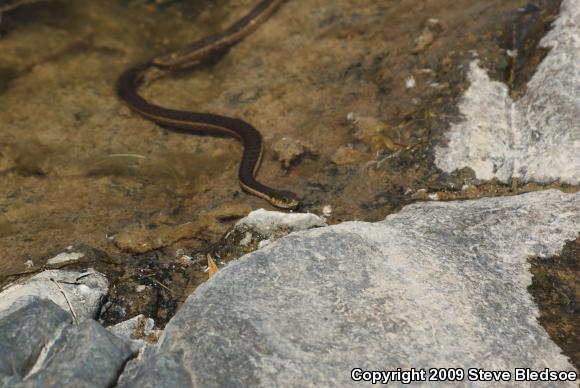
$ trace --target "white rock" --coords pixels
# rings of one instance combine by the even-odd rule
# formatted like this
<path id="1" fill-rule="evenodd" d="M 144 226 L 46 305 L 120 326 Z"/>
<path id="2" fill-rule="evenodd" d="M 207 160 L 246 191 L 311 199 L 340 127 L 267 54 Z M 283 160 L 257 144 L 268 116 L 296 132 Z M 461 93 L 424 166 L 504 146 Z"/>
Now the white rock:
<path id="1" fill-rule="evenodd" d="M 84 254 L 79 252 L 63 252 L 52 258 L 48 260 L 46 264 L 49 265 L 54 265 L 77 261 L 81 258 L 84 257 Z"/>
<path id="2" fill-rule="evenodd" d="M 284 229 L 289 229 L 292 231 L 298 231 L 326 225 L 324 219 L 314 214 L 306 213 L 286 213 L 275 211 L 268 211 L 264 209 L 259 209 L 252 212 L 238 222 L 236 226 L 246 226 L 265 236 L 269 236 L 277 230 Z"/>
<path id="3" fill-rule="evenodd" d="M 21 306 L 28 303 L 33 296 L 51 300 L 64 310 L 71 312 L 69 301 L 76 316 L 81 320 L 92 318 L 96 315 L 100 307 L 102 299 L 107 293 L 109 284 L 105 276 L 98 272 L 81 273 L 73 271 L 53 270 L 46 270 L 20 283 L 16 283 L 9 286 L 0 293 L 0 319 Z"/>
<path id="4" fill-rule="evenodd" d="M 453 125 L 447 135 L 448 145 L 436 148 L 436 164 L 443 170 L 449 172 L 466 167 L 472 168 L 479 179 L 488 180 L 494 178 L 507 183 L 513 176 L 525 181 L 551 182 L 556 181 L 572 184 L 580 183 L 580 76 L 580 0 L 564 0 L 561 7 L 561 14 L 554 27 L 541 42 L 541 46 L 552 48 L 528 84 L 526 94 L 518 101 L 511 101 L 506 84 L 491 80 L 485 71 L 475 61 L 471 63 L 468 76 L 471 84 L 458 107 L 467 120 Z"/>
<path id="5" fill-rule="evenodd" d="M 242 246 L 248 246 L 251 242 L 252 238 L 252 234 L 250 232 L 246 232 L 244 238 L 241 239 L 239 243 Z"/>

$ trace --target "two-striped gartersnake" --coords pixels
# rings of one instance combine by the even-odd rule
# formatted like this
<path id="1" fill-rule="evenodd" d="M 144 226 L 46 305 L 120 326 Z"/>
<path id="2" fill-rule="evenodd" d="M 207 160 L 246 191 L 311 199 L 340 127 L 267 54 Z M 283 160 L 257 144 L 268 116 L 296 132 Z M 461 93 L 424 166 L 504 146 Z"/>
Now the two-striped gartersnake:
<path id="1" fill-rule="evenodd" d="M 166 128 L 181 132 L 213 132 L 234 136 L 242 142 L 244 150 L 239 169 L 239 182 L 244 191 L 267 200 L 276 207 L 287 209 L 295 209 L 300 205 L 295 193 L 273 189 L 257 181 L 255 176 L 259 167 L 263 151 L 262 136 L 254 127 L 240 119 L 213 114 L 169 109 L 150 103 L 139 95 L 138 90 L 150 71 L 174 72 L 190 68 L 218 53 L 222 53 L 240 41 L 271 16 L 286 0 L 263 0 L 246 15 L 227 28 L 224 32 L 206 37 L 181 50 L 158 56 L 146 62 L 130 68 L 123 73 L 117 83 L 117 93 L 128 105 L 133 110 L 150 120 Z"/>

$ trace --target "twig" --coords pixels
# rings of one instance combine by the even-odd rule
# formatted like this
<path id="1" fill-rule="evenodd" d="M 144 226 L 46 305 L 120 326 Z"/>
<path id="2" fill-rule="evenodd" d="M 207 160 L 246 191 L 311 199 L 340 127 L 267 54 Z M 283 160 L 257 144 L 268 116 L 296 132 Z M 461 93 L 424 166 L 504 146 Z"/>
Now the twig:
<path id="1" fill-rule="evenodd" d="M 86 272 L 81 274 L 75 279 L 77 282 L 81 279 L 85 278 L 85 277 L 97 274 L 96 272 Z"/>
<path id="2" fill-rule="evenodd" d="M 78 324 L 78 318 L 69 299 L 68 298 L 66 293 L 62 287 L 59 283 L 59 282 L 54 279 L 55 278 L 50 278 L 51 281 L 54 282 L 59 289 L 63 295 L 68 305 L 75 322 L 75 324 Z"/>
<path id="3" fill-rule="evenodd" d="M 164 284 L 157 280 L 153 277 L 149 275 L 145 274 L 142 275 L 144 276 L 151 280 L 160 286 L 165 289 L 173 295 L 174 295 L 174 292 L 168 287 L 164 285 Z"/>

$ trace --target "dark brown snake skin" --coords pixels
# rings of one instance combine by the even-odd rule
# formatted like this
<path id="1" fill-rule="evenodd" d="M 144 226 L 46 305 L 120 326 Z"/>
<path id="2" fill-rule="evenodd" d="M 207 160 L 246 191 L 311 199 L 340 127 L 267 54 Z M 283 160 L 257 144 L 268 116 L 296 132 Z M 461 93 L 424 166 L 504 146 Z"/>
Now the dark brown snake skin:
<path id="1" fill-rule="evenodd" d="M 212 132 L 236 137 L 245 146 L 238 174 L 240 184 L 243 190 L 266 200 L 276 207 L 287 209 L 296 209 L 300 204 L 294 192 L 275 190 L 257 181 L 255 177 L 260 164 L 263 148 L 261 135 L 254 127 L 242 120 L 214 114 L 169 109 L 150 103 L 139 95 L 138 91 L 149 71 L 159 71 L 169 73 L 193 67 L 214 55 L 225 51 L 243 39 L 269 18 L 287 0 L 263 0 L 246 15 L 237 21 L 222 33 L 209 36 L 200 40 L 181 50 L 156 57 L 146 62 L 130 68 L 122 74 L 116 85 L 117 93 L 131 109 L 159 125 L 172 130 L 185 133 Z"/>

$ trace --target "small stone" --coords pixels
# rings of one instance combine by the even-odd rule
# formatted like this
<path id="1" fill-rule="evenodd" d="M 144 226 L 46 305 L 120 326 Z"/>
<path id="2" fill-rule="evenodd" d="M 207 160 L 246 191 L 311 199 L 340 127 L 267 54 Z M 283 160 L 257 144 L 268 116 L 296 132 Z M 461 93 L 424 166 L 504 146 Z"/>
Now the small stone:
<path id="1" fill-rule="evenodd" d="M 355 138 L 370 148 L 370 152 L 373 156 L 378 152 L 385 150 L 397 151 L 403 149 L 405 146 L 395 141 L 388 136 L 387 135 L 391 129 L 387 124 L 376 118 L 371 116 L 363 116 L 358 119 L 355 125 L 357 130 L 354 135 Z"/>
<path id="2" fill-rule="evenodd" d="M 274 152 L 276 158 L 281 162 L 284 169 L 288 169 L 300 163 L 304 157 L 309 155 L 314 156 L 318 154 L 314 151 L 314 147 L 311 143 L 301 140 L 299 140 L 288 137 L 283 137 L 272 144 L 271 147 Z"/>
<path id="3" fill-rule="evenodd" d="M 326 225 L 325 220 L 315 214 L 305 213 L 287 213 L 275 211 L 268 211 L 264 209 L 259 209 L 252 212 L 246 217 L 241 220 L 236 224 L 236 228 L 243 227 L 249 228 L 265 237 L 269 237 L 274 236 L 277 232 L 282 230 L 287 231 L 298 231 Z"/>
<path id="4" fill-rule="evenodd" d="M 368 160 L 369 158 L 368 154 L 366 154 L 360 151 L 347 146 L 343 146 L 338 148 L 331 158 L 331 161 L 337 165 L 346 165 Z"/>
<path id="5" fill-rule="evenodd" d="M 423 51 L 431 45 L 435 40 L 438 34 L 444 30 L 443 26 L 441 24 L 438 19 L 433 18 L 429 18 L 420 36 L 416 40 L 416 44 L 413 50 L 414 53 L 419 53 Z"/>
<path id="6" fill-rule="evenodd" d="M 428 30 L 426 30 L 422 32 L 422 34 L 417 38 L 416 43 L 416 45 L 414 49 L 414 52 L 418 52 L 422 51 L 426 48 L 431 45 L 435 38 L 435 36 L 433 32 Z"/>
<path id="7" fill-rule="evenodd" d="M 273 242 L 270 240 L 263 240 L 258 243 L 258 249 L 261 249 L 267 246 Z"/>
<path id="8" fill-rule="evenodd" d="M 123 250 L 138 253 L 142 253 L 168 246 L 180 240 L 194 237 L 205 231 L 217 234 L 225 232 L 226 223 L 233 219 L 240 218 L 249 213 L 252 209 L 247 205 L 231 203 L 202 214 L 192 221 L 176 225 L 159 224 L 156 228 L 152 229 L 147 228 L 142 225 L 130 225 L 116 235 L 114 242 L 116 246 Z"/>
<path id="9" fill-rule="evenodd" d="M 77 261 L 83 257 L 84 257 L 84 254 L 79 252 L 63 252 L 54 257 L 50 259 L 45 263 L 48 265 L 55 265 L 64 264 L 72 262 Z"/>
<path id="10" fill-rule="evenodd" d="M 127 118 L 132 116 L 132 112 L 131 111 L 127 106 L 123 105 L 119 108 L 118 114 L 119 113 L 120 116 Z"/>
<path id="11" fill-rule="evenodd" d="M 353 112 L 349 112 L 347 115 L 347 121 L 352 124 L 356 124 L 358 121 L 358 119 L 357 115 Z"/>
<path id="12" fill-rule="evenodd" d="M 427 195 L 430 200 L 437 201 L 439 200 L 439 195 L 436 193 L 432 193 Z"/>
<path id="13" fill-rule="evenodd" d="M 192 264 L 193 262 L 193 257 L 192 257 L 188 255 L 182 255 L 178 257 L 177 262 L 181 267 L 185 268 Z"/>
<path id="14" fill-rule="evenodd" d="M 252 235 L 250 232 L 246 232 L 245 236 L 240 240 L 239 244 L 242 246 L 246 247 L 247 246 L 251 243 L 252 239 Z"/>

